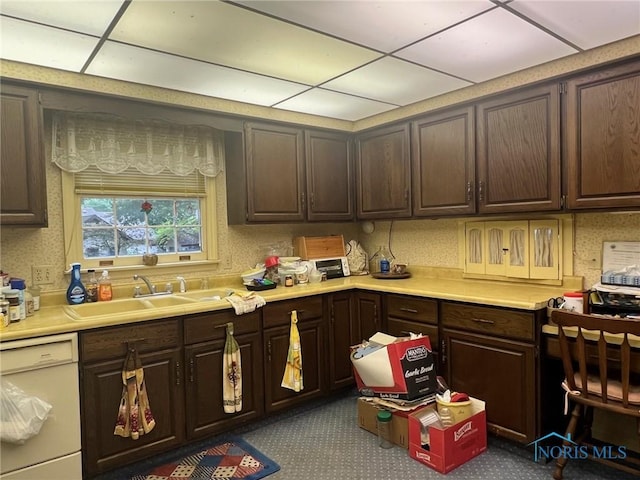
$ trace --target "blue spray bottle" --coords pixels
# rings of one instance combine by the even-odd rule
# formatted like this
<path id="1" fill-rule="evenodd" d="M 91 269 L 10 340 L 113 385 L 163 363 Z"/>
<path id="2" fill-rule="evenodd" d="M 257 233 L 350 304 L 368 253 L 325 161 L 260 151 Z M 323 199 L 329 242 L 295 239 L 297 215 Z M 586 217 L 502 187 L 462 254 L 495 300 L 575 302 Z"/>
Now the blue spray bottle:
<path id="1" fill-rule="evenodd" d="M 70 305 L 81 304 L 85 302 L 87 294 L 86 290 L 81 280 L 80 263 L 72 263 L 71 265 L 72 269 L 71 274 L 71 281 L 66 293 L 67 301 Z"/>

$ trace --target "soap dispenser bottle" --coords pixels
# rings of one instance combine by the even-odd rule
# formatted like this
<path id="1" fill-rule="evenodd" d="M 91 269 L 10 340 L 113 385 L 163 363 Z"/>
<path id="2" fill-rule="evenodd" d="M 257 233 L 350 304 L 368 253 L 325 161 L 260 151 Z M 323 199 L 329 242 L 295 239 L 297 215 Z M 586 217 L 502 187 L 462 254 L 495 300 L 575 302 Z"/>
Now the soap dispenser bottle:
<path id="1" fill-rule="evenodd" d="M 98 284 L 98 297 L 99 301 L 108 301 L 112 300 L 112 286 L 110 278 L 107 270 L 104 270 Z"/>
<path id="2" fill-rule="evenodd" d="M 81 304 L 85 302 L 87 294 L 84 286 L 81 280 L 80 263 L 72 263 L 71 278 L 69 286 L 66 293 L 67 302 L 71 305 Z"/>

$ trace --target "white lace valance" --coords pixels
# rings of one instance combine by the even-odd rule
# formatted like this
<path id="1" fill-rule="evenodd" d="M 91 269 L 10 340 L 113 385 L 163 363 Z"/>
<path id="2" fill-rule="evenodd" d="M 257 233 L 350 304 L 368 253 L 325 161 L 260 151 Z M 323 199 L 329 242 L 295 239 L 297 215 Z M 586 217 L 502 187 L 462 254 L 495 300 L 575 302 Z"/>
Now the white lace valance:
<path id="1" fill-rule="evenodd" d="M 214 177 L 224 169 L 224 141 L 223 132 L 209 127 L 177 125 L 155 120 L 130 120 L 111 115 L 95 114 L 82 114 L 58 112 L 53 115 L 52 161 L 62 169 L 69 172 L 79 172 L 93 164 L 104 173 L 116 174 L 132 167 L 144 174 L 155 175 L 166 169 L 179 176 L 189 175 L 196 169 L 204 176 Z"/>

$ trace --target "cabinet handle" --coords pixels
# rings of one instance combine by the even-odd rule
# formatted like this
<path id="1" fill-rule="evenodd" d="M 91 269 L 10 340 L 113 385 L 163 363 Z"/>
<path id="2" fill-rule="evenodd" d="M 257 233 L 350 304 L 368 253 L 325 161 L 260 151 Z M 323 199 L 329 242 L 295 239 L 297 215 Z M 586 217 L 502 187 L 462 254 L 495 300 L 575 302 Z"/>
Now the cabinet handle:
<path id="1" fill-rule="evenodd" d="M 467 182 L 467 202 L 471 202 L 473 197 L 472 196 L 472 186 L 471 182 Z"/>
<path id="2" fill-rule="evenodd" d="M 312 192 L 309 194 L 310 200 L 310 204 L 312 208 L 314 207 L 315 203 L 314 196 L 314 192 Z"/>
<path id="3" fill-rule="evenodd" d="M 378 316 L 377 309 L 377 305 L 374 305 L 374 324 L 377 328 L 378 322 Z"/>
<path id="4" fill-rule="evenodd" d="M 405 205 L 406 206 L 408 206 L 409 194 L 408 189 L 405 189 L 404 195 Z"/>
<path id="5" fill-rule="evenodd" d="M 492 325 L 496 323 L 492 320 L 483 319 L 479 318 L 472 318 L 472 321 L 483 324 L 488 324 Z"/>
<path id="6" fill-rule="evenodd" d="M 440 353 L 442 364 L 443 366 L 444 364 L 445 366 L 447 357 L 446 352 L 446 342 L 444 338 L 441 340 Z"/>
<path id="7" fill-rule="evenodd" d="M 269 364 L 271 361 L 271 341 L 268 341 L 267 346 L 267 358 Z"/>
<path id="8" fill-rule="evenodd" d="M 406 307 L 402 307 L 401 306 L 400 311 L 417 314 L 419 310 Z"/>
<path id="9" fill-rule="evenodd" d="M 485 182 L 481 181 L 479 183 L 479 199 L 482 203 L 484 200 L 484 183 Z"/>
<path id="10" fill-rule="evenodd" d="M 305 205 L 305 194 L 303 193 L 301 193 L 301 203 L 302 211 L 304 212 L 306 208 Z"/>
<path id="11" fill-rule="evenodd" d="M 176 384 L 178 387 L 181 383 L 181 379 L 180 368 L 181 366 L 179 361 L 177 361 L 175 366 L 176 380 Z"/>
<path id="12" fill-rule="evenodd" d="M 190 378 L 190 382 L 193 383 L 194 381 L 194 361 L 193 356 L 190 360 L 189 364 L 189 368 L 190 374 L 189 372 Z"/>

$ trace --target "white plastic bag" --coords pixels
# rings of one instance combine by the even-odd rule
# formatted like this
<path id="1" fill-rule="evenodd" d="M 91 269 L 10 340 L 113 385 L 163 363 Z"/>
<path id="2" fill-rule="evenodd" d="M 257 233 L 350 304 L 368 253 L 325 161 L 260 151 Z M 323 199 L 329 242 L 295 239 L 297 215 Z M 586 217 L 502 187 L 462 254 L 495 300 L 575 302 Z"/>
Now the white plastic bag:
<path id="1" fill-rule="evenodd" d="M 52 405 L 37 397 L 28 395 L 22 390 L 10 382 L 3 379 L 1 384 L 0 395 L 0 441 L 15 444 L 23 444 L 28 439 L 38 434 L 44 422 L 48 417 Z"/>
<path id="2" fill-rule="evenodd" d="M 363 248 L 360 243 L 355 240 L 350 240 L 346 247 L 347 253 L 346 251 L 347 260 L 351 274 L 356 275 L 367 273 L 367 261 L 368 257 L 366 252 Z"/>

